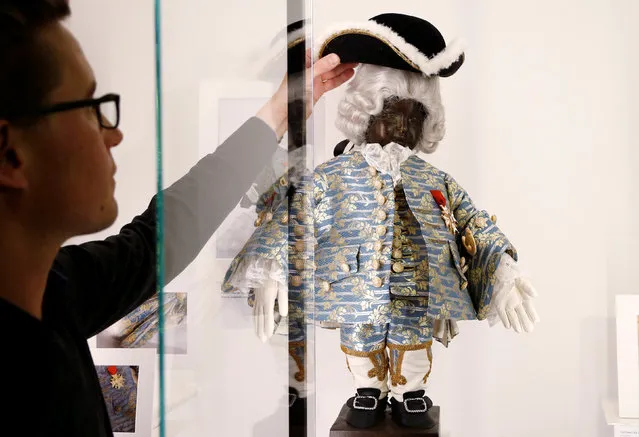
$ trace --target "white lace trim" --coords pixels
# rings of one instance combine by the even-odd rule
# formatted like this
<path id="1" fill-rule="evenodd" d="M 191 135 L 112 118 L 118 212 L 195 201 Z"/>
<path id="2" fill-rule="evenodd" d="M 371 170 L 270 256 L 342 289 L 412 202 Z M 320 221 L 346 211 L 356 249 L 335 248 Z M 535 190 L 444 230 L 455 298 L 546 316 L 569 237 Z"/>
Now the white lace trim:
<path id="1" fill-rule="evenodd" d="M 258 256 L 249 256 L 242 259 L 229 279 L 230 284 L 241 291 L 247 293 L 252 288 L 258 288 L 262 287 L 267 279 L 271 279 L 276 281 L 282 285 L 287 286 L 286 273 L 278 262 L 272 259 L 268 259 Z"/>
<path id="2" fill-rule="evenodd" d="M 393 142 L 392 142 L 383 147 L 379 144 L 375 143 L 365 144 L 361 146 L 357 146 L 352 149 L 355 151 L 360 151 L 368 163 L 382 173 L 388 174 L 392 177 L 394 186 L 397 186 L 401 180 L 400 165 L 411 156 L 417 153 L 417 152 Z"/>

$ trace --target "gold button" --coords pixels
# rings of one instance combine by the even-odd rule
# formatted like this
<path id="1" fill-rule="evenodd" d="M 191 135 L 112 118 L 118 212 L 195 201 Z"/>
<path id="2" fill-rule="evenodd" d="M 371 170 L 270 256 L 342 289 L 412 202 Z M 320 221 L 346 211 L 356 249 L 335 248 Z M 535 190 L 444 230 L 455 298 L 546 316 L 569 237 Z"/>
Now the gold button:
<path id="1" fill-rule="evenodd" d="M 383 245 L 382 241 L 376 241 L 374 244 L 374 250 L 378 252 L 382 251 Z"/>
<path id="2" fill-rule="evenodd" d="M 303 236 L 304 234 L 304 227 L 302 226 L 296 225 L 294 228 L 294 234 L 299 237 Z"/>
<path id="3" fill-rule="evenodd" d="M 297 213 L 297 218 L 299 222 L 303 222 L 306 218 L 306 214 L 302 211 L 301 211 Z"/>
<path id="4" fill-rule="evenodd" d="M 373 184 L 376 189 L 381 190 L 383 188 L 383 184 L 381 180 L 377 179 L 376 179 Z"/>
<path id="5" fill-rule="evenodd" d="M 381 287 L 383 283 L 382 279 L 378 277 L 374 277 L 372 282 L 375 287 Z"/>
<path id="6" fill-rule="evenodd" d="M 300 259 L 297 259 L 294 264 L 296 269 L 296 270 L 301 271 L 305 268 L 305 265 L 304 260 Z"/>
<path id="7" fill-rule="evenodd" d="M 330 283 L 326 281 L 321 281 L 321 289 L 326 292 L 328 292 L 330 289 Z"/>
<path id="8" fill-rule="evenodd" d="M 400 249 L 395 249 L 392 256 L 397 259 L 401 259 L 403 255 L 402 250 Z"/>
<path id="9" fill-rule="evenodd" d="M 490 219 L 495 225 L 497 221 L 497 217 L 495 215 L 491 215 Z"/>
<path id="10" fill-rule="evenodd" d="M 393 247 L 397 249 L 401 249 L 402 245 L 402 243 L 400 239 L 394 239 L 393 242 Z"/>
<path id="11" fill-rule="evenodd" d="M 465 232 L 465 236 L 464 234 L 461 239 L 463 245 L 468 253 L 471 257 L 475 255 L 477 252 L 477 245 L 473 235 L 469 228 L 466 228 Z"/>
<path id="12" fill-rule="evenodd" d="M 395 262 L 392 267 L 394 272 L 399 273 L 403 272 L 404 270 L 404 266 L 402 263 L 398 262 Z"/>
<path id="13" fill-rule="evenodd" d="M 292 276 L 291 279 L 291 284 L 296 287 L 298 287 L 302 285 L 302 278 L 299 276 Z"/>
<path id="14" fill-rule="evenodd" d="M 376 196 L 376 199 L 379 205 L 384 205 L 384 204 L 386 201 L 386 199 L 384 195 L 380 193 L 379 192 Z"/>
<path id="15" fill-rule="evenodd" d="M 257 218 L 254 223 L 254 226 L 257 227 L 261 226 L 262 222 L 262 218 L 261 216 Z"/>
<path id="16" fill-rule="evenodd" d="M 380 237 L 385 235 L 387 230 L 385 226 L 381 225 L 376 228 L 377 235 L 380 236 Z"/>
<path id="17" fill-rule="evenodd" d="M 300 240 L 295 242 L 295 249 L 299 252 L 303 252 L 305 247 L 304 241 Z"/>
<path id="18" fill-rule="evenodd" d="M 380 270 L 382 266 L 382 265 L 381 261 L 376 259 L 377 260 L 373 260 L 372 266 L 374 270 Z"/>
<path id="19" fill-rule="evenodd" d="M 288 223 L 288 215 L 289 214 L 285 213 L 280 220 L 281 223 L 284 224 Z"/>
<path id="20" fill-rule="evenodd" d="M 383 221 L 387 218 L 387 214 L 383 211 L 378 211 L 377 215 L 377 219 L 381 221 Z"/>
<path id="21" fill-rule="evenodd" d="M 344 273 L 348 273 L 350 270 L 350 268 L 348 264 L 344 263 L 340 265 L 341 269 Z"/>
<path id="22" fill-rule="evenodd" d="M 371 176 L 376 176 L 378 172 L 376 168 L 372 166 L 371 165 L 368 169 Z"/>
<path id="23" fill-rule="evenodd" d="M 265 222 L 270 222 L 272 220 L 273 216 L 272 211 L 271 213 L 270 211 L 266 213 L 264 217 Z"/>
<path id="24" fill-rule="evenodd" d="M 285 177 L 281 177 L 279 180 L 280 185 L 282 186 L 286 186 L 288 183 Z"/>

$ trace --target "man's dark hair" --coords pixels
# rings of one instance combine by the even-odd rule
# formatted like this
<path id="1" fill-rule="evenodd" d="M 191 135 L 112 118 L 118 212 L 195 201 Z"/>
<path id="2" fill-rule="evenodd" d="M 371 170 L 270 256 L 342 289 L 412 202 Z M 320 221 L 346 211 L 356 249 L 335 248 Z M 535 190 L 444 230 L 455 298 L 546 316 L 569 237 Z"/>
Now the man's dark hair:
<path id="1" fill-rule="evenodd" d="M 11 114 L 20 114 L 36 110 L 41 107 L 52 90 L 58 85 L 60 78 L 60 70 L 57 64 L 54 50 L 46 44 L 41 36 L 42 29 L 64 19 L 70 15 L 68 0 L 0 0 L 0 119 L 11 118 Z"/>

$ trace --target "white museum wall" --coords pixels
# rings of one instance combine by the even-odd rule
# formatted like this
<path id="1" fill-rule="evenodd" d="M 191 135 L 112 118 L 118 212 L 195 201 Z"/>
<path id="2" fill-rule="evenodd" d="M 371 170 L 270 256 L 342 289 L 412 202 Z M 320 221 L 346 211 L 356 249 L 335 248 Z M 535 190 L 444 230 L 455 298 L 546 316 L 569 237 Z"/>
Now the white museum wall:
<path id="1" fill-rule="evenodd" d="M 498 216 L 498 222 L 519 250 L 520 263 L 541 293 L 537 305 L 542 321 L 533 334 L 519 335 L 481 323 L 462 323 L 462 334 L 445 350 L 437 344 L 430 393 L 441 407 L 444 436 L 538 435 L 602 437 L 613 434 L 601 414 L 601 397 L 616 394 L 614 294 L 634 294 L 632 250 L 639 239 L 635 188 L 638 184 L 637 130 L 639 57 L 638 4 L 634 1 L 577 0 L 518 2 L 500 0 L 435 2 L 414 0 L 393 11 L 419 15 L 435 23 L 447 40 L 462 35 L 467 41 L 467 61 L 455 76 L 442 80 L 442 92 L 447 111 L 448 132 L 438 151 L 427 159 L 455 177 L 481 207 Z M 222 300 L 218 293 L 223 267 L 216 265 L 205 278 L 199 276 L 200 269 L 191 268 L 169 288 L 187 288 L 199 298 L 197 330 L 188 330 L 194 341 L 192 369 L 172 376 L 176 399 L 197 393 L 172 419 L 169 435 L 268 435 L 264 424 L 273 418 L 273 431 L 285 425 L 285 414 L 280 409 L 285 388 L 286 345 L 278 339 L 274 345 L 263 345 L 254 338 L 248 312 L 240 300 Z M 232 2 L 189 1 L 164 3 L 164 19 L 165 185 L 182 176 L 199 157 L 199 89 L 202 81 L 243 80 L 247 58 L 285 25 L 285 2 Z M 155 189 L 154 86 L 152 1 L 137 2 L 85 0 L 73 3 L 74 17 L 70 24 L 83 43 L 103 90 L 122 92 L 124 142 L 114 153 L 119 168 L 117 178 L 121 218 L 107 233 L 112 233 L 145 208 Z M 316 339 L 317 379 L 317 436 L 324 436 L 352 390 L 336 331 L 318 330 Z M 359 20 L 390 10 L 388 2 L 378 0 L 342 2 L 316 0 L 313 8 L 315 34 L 334 21 Z M 324 99 L 326 113 L 324 155 L 343 137 L 333 126 L 335 107 L 343 91 L 339 89 Z M 232 400 L 255 396 L 259 406 L 247 417 Z M 209 263 L 205 255 L 198 260 L 200 266 Z"/>
<path id="2" fill-rule="evenodd" d="M 442 425 L 449 436 L 521 435 L 594 436 L 612 435 L 612 430 L 603 425 L 600 397 L 616 390 L 614 351 L 614 294 L 638 292 L 631 287 L 631 247 L 637 240 L 636 178 L 637 154 L 632 138 L 636 134 L 637 84 L 631 79 L 637 71 L 637 34 L 632 24 L 639 15 L 636 2 L 572 1 L 550 2 L 440 2 L 405 3 L 399 11 L 420 14 L 437 24 L 447 40 L 461 34 L 468 42 L 466 63 L 455 76 L 442 80 L 442 92 L 447 111 L 448 132 L 438 151 L 428 159 L 453 175 L 470 193 L 478 205 L 497 215 L 499 224 L 519 249 L 520 263 L 533 280 L 539 292 L 538 307 L 542 322 L 533 334 L 521 336 L 479 323 L 461 324 L 462 333 L 447 350 L 437 346 L 431 377 L 433 399 L 442 406 Z M 348 375 L 344 374 L 337 333 L 318 332 L 318 428 L 325 429 L 335 416 L 348 390 L 327 387 L 346 387 Z M 355 3 L 342 4 L 338 13 L 334 1 L 315 4 L 315 27 L 320 28 L 337 18 L 357 19 L 363 7 Z M 375 1 L 365 4 L 369 16 L 388 11 L 387 2 Z M 339 95 L 328 96 L 326 106 L 335 108 Z"/>
<path id="3" fill-rule="evenodd" d="M 121 129 L 124 134 L 123 142 L 112 151 L 118 169 L 116 175 L 116 196 L 119 208 L 119 217 L 110 228 L 98 234 L 72 240 L 68 243 L 76 243 L 91 239 L 102 238 L 118 232 L 120 228 L 146 209 L 156 190 L 156 152 L 154 104 L 155 96 L 153 1 L 140 1 L 112 0 L 107 3 L 96 0 L 71 1 L 72 15 L 67 24 L 78 39 L 94 71 L 98 83 L 97 96 L 112 92 L 121 94 Z"/>

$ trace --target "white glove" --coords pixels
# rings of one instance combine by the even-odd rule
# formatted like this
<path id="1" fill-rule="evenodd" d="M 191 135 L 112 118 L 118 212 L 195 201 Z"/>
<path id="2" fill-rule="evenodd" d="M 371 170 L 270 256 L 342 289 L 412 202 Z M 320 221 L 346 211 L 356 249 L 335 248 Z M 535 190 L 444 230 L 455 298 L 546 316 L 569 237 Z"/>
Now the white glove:
<path id="1" fill-rule="evenodd" d="M 510 255 L 503 254 L 495 275 L 495 281 L 490 312 L 487 317 L 490 327 L 494 326 L 500 320 L 507 329 L 513 328 L 518 333 L 532 331 L 535 323 L 539 322 L 539 317 L 531 300 L 536 297 L 537 293 L 530 281 L 522 277 L 521 273 L 516 263 Z"/>
<path id="2" fill-rule="evenodd" d="M 256 334 L 263 342 L 267 342 L 273 335 L 276 329 L 275 322 L 275 302 L 277 298 L 278 303 L 279 315 L 286 318 L 288 311 L 288 292 L 287 287 L 282 286 L 276 281 L 271 279 L 267 279 L 262 287 L 254 289 L 255 300 L 253 307 L 254 325 Z"/>

